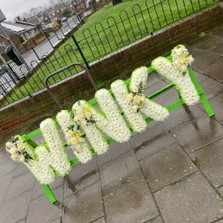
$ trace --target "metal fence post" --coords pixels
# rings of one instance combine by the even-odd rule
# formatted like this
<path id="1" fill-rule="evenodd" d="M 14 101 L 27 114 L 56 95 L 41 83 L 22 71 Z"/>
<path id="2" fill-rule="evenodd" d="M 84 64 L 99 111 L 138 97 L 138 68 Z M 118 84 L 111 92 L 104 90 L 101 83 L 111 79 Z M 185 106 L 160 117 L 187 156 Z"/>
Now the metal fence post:
<path id="1" fill-rule="evenodd" d="M 90 70 L 90 67 L 88 62 L 86 58 L 83 53 L 83 52 L 80 47 L 78 43 L 78 42 L 74 36 L 73 34 L 72 36 L 71 36 L 80 54 L 87 68 Z"/>

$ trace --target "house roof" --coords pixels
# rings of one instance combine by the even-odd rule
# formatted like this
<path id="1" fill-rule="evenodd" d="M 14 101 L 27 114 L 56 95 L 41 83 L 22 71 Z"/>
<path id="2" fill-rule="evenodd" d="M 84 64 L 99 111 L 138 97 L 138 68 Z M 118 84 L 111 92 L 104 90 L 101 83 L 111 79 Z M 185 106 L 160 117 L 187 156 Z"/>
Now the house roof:
<path id="1" fill-rule="evenodd" d="M 31 30 L 35 28 L 37 26 L 35 25 L 30 23 L 22 22 L 24 21 L 19 21 L 18 23 L 18 21 L 14 23 L 12 22 L 3 22 L 1 23 L 4 28 L 8 31 L 14 32 L 20 34 Z"/>

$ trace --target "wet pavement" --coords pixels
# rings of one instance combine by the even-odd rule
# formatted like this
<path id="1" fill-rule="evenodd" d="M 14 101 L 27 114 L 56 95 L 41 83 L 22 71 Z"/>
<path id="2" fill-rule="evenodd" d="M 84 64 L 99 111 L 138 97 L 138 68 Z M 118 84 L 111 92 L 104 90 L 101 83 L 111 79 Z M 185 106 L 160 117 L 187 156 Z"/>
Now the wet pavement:
<path id="1" fill-rule="evenodd" d="M 195 58 L 193 67 L 216 113 L 215 117 L 209 119 L 201 104 L 193 106 L 188 109 L 183 107 L 173 111 L 168 119 L 161 123 L 155 122 L 149 124 L 145 132 L 133 135 L 130 141 L 124 144 L 114 143 L 106 154 L 100 156 L 96 156 L 86 165 L 78 165 L 73 168 L 68 178 L 58 178 L 52 187 L 59 201 L 57 205 L 52 205 L 44 195 L 41 188 L 34 178 L 23 165 L 13 162 L 6 153 L 2 144 L 0 154 L 0 223 L 125 223 L 223 223 L 223 217 L 223 95 L 223 27 L 212 34 L 198 39 L 188 44 L 189 50 Z M 147 93 L 154 91 L 166 83 L 156 75 L 152 75 L 149 79 Z M 160 96 L 155 100 L 164 105 L 174 101 L 177 95 L 174 90 L 170 90 L 164 95 Z"/>

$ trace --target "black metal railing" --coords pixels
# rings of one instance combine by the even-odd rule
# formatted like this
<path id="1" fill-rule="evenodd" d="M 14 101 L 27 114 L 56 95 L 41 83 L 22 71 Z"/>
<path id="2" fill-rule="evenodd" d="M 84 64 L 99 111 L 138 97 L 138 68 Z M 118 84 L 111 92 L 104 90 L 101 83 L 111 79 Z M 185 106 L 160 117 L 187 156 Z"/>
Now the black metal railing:
<path id="1" fill-rule="evenodd" d="M 22 65 L 18 69 L 15 65 L 10 67 L 15 73 L 14 77 L 7 76 L 7 80 L 0 76 L 0 106 L 3 107 L 25 97 L 32 97 L 33 94 L 44 89 L 44 80 L 46 76 L 55 71 L 74 62 L 80 62 L 85 64 L 88 68 L 90 63 L 136 41 L 154 34 L 157 31 L 179 20 L 195 13 L 219 1 L 220 0 L 145 0 L 143 4 L 134 4 L 130 10 L 123 10 L 115 17 L 109 16 L 106 20 L 98 22 L 92 27 L 88 28 L 84 26 L 73 35 L 72 38 L 67 39 L 57 50 L 54 50 L 55 39 L 56 43 L 64 41 L 64 30 L 60 30 L 47 39 L 48 44 L 45 43 L 33 49 L 25 59 L 33 72 L 30 75 L 26 67 Z M 51 79 L 51 84 L 59 82 L 80 71 L 76 66 L 60 73 Z M 47 53 L 54 51 L 51 56 L 46 57 L 46 55 L 41 54 L 41 49 L 47 46 Z M 74 22 L 73 28 L 70 24 L 65 30 L 71 30 L 78 24 Z M 15 82 L 15 76 L 21 80 Z"/>

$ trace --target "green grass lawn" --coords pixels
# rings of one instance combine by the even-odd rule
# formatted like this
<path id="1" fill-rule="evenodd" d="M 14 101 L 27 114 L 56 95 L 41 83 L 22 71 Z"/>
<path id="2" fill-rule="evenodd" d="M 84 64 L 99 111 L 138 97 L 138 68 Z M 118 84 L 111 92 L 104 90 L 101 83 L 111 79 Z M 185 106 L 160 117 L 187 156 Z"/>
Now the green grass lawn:
<path id="1" fill-rule="evenodd" d="M 200 10 L 219 1 L 217 0 L 136 0 L 124 0 L 124 2 L 115 6 L 110 3 L 89 17 L 84 25 L 79 30 L 74 33 L 75 37 L 78 41 L 83 52 L 88 61 L 91 62 L 134 42 L 160 29 Z M 64 66 L 77 61 L 83 62 L 81 57 L 74 44 L 73 40 L 69 37 L 38 70 L 33 73 L 26 83 L 21 86 L 14 89 L 6 98 L 3 102 L 5 105 L 22 98 L 28 95 L 28 92 L 33 93 L 44 88 L 43 82 L 46 76 L 52 72 L 59 69 Z M 53 83 L 70 76 L 78 71 L 73 68 L 68 71 L 59 74 L 50 82 Z"/>

